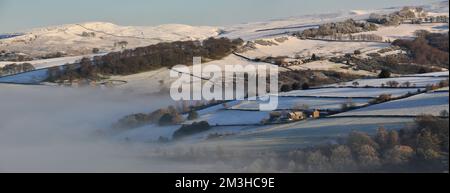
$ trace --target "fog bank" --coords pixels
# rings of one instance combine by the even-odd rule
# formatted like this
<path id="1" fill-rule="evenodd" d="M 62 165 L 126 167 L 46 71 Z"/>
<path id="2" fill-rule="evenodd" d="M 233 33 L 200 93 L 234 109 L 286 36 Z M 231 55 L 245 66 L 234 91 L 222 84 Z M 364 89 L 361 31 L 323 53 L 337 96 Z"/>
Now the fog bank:
<path id="1" fill-rule="evenodd" d="M 145 154 L 145 145 L 130 145 L 98 134 L 108 130 L 110 125 L 123 116 L 134 113 L 149 112 L 172 103 L 167 97 L 145 96 L 134 96 L 112 90 L 102 90 L 59 88 L 40 86 L 0 85 L 0 172 L 129 172 L 150 171 L 154 169 L 148 160 L 138 158 Z"/>

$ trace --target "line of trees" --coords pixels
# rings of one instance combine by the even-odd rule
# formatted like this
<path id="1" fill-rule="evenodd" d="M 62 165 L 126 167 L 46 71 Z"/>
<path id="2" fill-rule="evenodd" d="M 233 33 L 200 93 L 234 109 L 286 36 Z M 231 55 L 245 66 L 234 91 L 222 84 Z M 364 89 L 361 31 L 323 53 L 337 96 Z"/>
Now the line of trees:
<path id="1" fill-rule="evenodd" d="M 194 122 L 193 124 L 189 125 L 183 125 L 181 128 L 174 132 L 173 137 L 173 139 L 180 139 L 187 136 L 199 133 L 210 130 L 211 128 L 211 127 L 208 122 L 204 121 L 200 121 L 202 122 Z"/>
<path id="2" fill-rule="evenodd" d="M 122 118 L 112 125 L 112 128 L 116 130 L 122 130 L 136 128 L 147 125 L 152 124 L 157 124 L 161 126 L 165 126 L 179 124 L 184 121 L 183 117 L 181 115 L 178 110 L 174 106 L 170 106 L 167 108 L 162 108 L 147 114 L 148 113 L 141 113 L 128 115 Z"/>
<path id="3" fill-rule="evenodd" d="M 105 75 L 128 75 L 158 69 L 162 67 L 172 67 L 180 64 L 191 65 L 194 57 L 201 57 L 205 60 L 216 60 L 227 56 L 244 43 L 241 39 L 232 40 L 225 38 L 210 38 L 203 41 L 181 41 L 166 43 L 162 43 L 134 49 L 130 49 L 119 52 L 115 52 L 102 56 L 97 56 L 92 60 L 88 59 L 84 59 L 78 64 L 69 64 L 63 69 L 55 68 L 50 70 L 48 81 L 55 82 L 55 81 L 81 79 L 99 79 L 98 74 Z"/>
<path id="4" fill-rule="evenodd" d="M 366 22 L 358 22 L 352 19 L 350 19 L 343 22 L 329 23 L 321 25 L 317 28 L 308 29 L 298 33 L 294 34 L 296 36 L 303 39 L 322 37 L 332 36 L 340 34 L 348 34 L 364 32 L 371 31 L 375 31 L 379 28 L 375 24 Z"/>
<path id="5" fill-rule="evenodd" d="M 185 121 L 182 114 L 188 114 L 187 119 L 191 121 L 198 119 L 200 116 L 197 111 L 207 108 L 212 106 L 221 104 L 223 102 L 219 101 L 212 100 L 210 101 L 197 101 L 193 102 L 183 101 L 176 104 L 176 105 L 158 109 L 150 113 L 142 113 L 132 114 L 125 116 L 112 125 L 112 129 L 131 129 L 143 126 L 150 124 L 157 124 L 161 126 L 173 125 L 180 124 Z"/>
<path id="6" fill-rule="evenodd" d="M 359 34 L 355 35 L 349 34 L 342 34 L 338 33 L 340 34 L 335 34 L 327 36 L 317 36 L 313 38 L 316 39 L 331 41 L 355 41 L 355 42 L 359 41 L 364 42 L 364 41 L 369 42 L 367 41 L 374 42 L 383 42 L 383 37 L 373 34 Z"/>

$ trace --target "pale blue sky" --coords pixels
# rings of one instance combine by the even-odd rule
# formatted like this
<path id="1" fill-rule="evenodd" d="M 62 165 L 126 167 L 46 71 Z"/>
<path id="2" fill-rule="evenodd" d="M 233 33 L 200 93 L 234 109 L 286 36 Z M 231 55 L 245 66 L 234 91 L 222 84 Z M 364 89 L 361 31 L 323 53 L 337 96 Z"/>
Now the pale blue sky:
<path id="1" fill-rule="evenodd" d="M 122 25 L 154 25 L 170 23 L 177 23 L 193 25 L 223 25 L 256 21 L 262 21 L 272 19 L 316 13 L 336 12 L 341 10 L 383 8 L 394 6 L 426 4 L 437 0 L 0 0 L 0 32 L 13 32 L 43 26 L 94 21 L 112 22 Z"/>

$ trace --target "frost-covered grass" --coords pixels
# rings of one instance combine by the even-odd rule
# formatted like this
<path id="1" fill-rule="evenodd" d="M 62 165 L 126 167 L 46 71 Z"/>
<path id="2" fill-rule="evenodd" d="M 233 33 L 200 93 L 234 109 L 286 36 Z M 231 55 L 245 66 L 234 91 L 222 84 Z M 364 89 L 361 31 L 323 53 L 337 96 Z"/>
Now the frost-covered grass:
<path id="1" fill-rule="evenodd" d="M 449 77 L 449 71 L 443 71 L 441 72 L 435 72 L 431 73 L 419 74 L 405 75 L 405 77 L 424 77 L 422 76 L 428 77 L 426 76 L 433 77 L 431 76 L 440 77 Z"/>
<path id="2" fill-rule="evenodd" d="M 389 129 L 399 129 L 413 125 L 413 118 L 360 118 L 356 119 L 350 118 L 330 118 L 328 119 L 311 120 L 304 122 L 299 122 L 290 124 L 265 126 L 257 128 L 250 128 L 242 130 L 236 135 L 216 141 L 207 141 L 202 143 L 213 146 L 234 147 L 239 147 L 245 149 L 257 150 L 270 149 L 278 149 L 283 150 L 292 149 L 327 143 L 333 143 L 338 138 L 347 136 L 350 132 L 357 131 L 362 131 L 370 133 L 375 133 L 378 128 L 383 127 Z"/>
<path id="3" fill-rule="evenodd" d="M 344 116 L 367 115 L 371 116 L 382 115 L 395 115 L 416 116 L 424 114 L 439 116 L 441 112 L 445 110 L 449 111 L 449 92 L 433 92 L 431 93 L 427 93 L 414 96 L 409 98 L 388 102 L 348 112 L 339 114 L 334 116 Z"/>
<path id="4" fill-rule="evenodd" d="M 383 85 L 387 86 L 387 82 L 391 81 L 395 81 L 399 83 L 400 85 L 404 83 L 409 82 L 411 86 L 416 87 L 425 87 L 428 85 L 438 84 L 440 82 L 448 79 L 448 77 L 423 77 L 428 75 L 427 74 L 422 74 L 421 77 L 398 77 L 394 78 L 378 79 L 361 79 L 350 82 L 343 83 L 331 85 L 332 86 L 352 86 L 353 82 L 357 82 L 359 83 L 359 87 L 371 86 L 375 87 L 379 87 Z M 439 76 L 442 73 L 438 73 Z M 433 76 L 433 74 L 430 74 L 430 76 Z M 448 76 L 448 71 L 447 74 Z"/>
<path id="5" fill-rule="evenodd" d="M 170 69 L 162 68 L 157 70 L 124 76 L 113 76 L 109 78 L 112 80 L 122 80 L 128 82 L 122 85 L 116 86 L 116 89 L 120 89 L 129 92 L 143 94 L 156 93 L 160 91 L 161 89 L 160 81 L 163 81 L 163 87 L 170 88 L 171 84 L 177 79 L 175 78 L 170 78 Z M 248 61 L 234 55 L 230 55 L 222 59 L 209 62 L 202 64 L 203 67 L 210 65 L 215 65 L 220 67 L 222 71 L 225 67 L 225 65 L 265 65 L 269 66 L 270 65 Z M 211 79 L 211 82 L 215 83 L 215 84 L 220 86 L 221 80 Z M 204 72 L 203 76 L 208 78 L 211 74 Z M 230 81 L 225 84 L 230 86 Z M 190 66 L 190 70 L 192 73 L 192 66 Z"/>
<path id="6" fill-rule="evenodd" d="M 67 64 L 72 64 L 77 62 L 83 58 L 91 58 L 97 56 L 104 55 L 104 53 L 100 54 L 94 54 L 78 56 L 47 59 L 29 61 L 19 62 L 12 62 L 4 61 L 0 62 L 0 67 L 4 67 L 5 65 L 12 64 L 30 63 L 37 69 L 33 71 L 20 73 L 15 75 L 11 75 L 0 77 L 0 82 L 7 83 L 31 84 L 38 84 L 48 78 L 48 68 L 57 66 L 61 66 Z"/>
<path id="7" fill-rule="evenodd" d="M 305 108 L 312 110 L 316 109 L 323 110 L 337 110 L 341 109 L 342 105 L 351 103 L 356 106 L 366 105 L 369 101 L 369 99 L 357 99 L 335 98 L 320 98 L 298 97 L 279 97 L 278 109 L 282 110 L 293 109 L 297 109 L 301 108 L 302 110 L 306 110 Z M 259 101 L 244 101 L 239 104 L 232 107 L 232 109 L 239 110 L 258 110 L 260 104 L 265 102 Z"/>
<path id="8" fill-rule="evenodd" d="M 390 94 L 394 97 L 401 96 L 410 93 L 416 93 L 419 89 L 411 88 L 324 88 L 322 89 L 298 90 L 285 93 L 281 93 L 280 96 L 304 96 L 327 97 L 373 97 L 377 97 L 383 94 Z"/>
<path id="9" fill-rule="evenodd" d="M 389 44 L 385 43 L 361 42 L 334 42 L 311 40 L 302 40 L 295 37 L 289 37 L 289 40 L 286 41 L 277 45 L 270 46 L 266 46 L 258 45 L 256 50 L 252 50 L 245 53 L 245 55 L 252 58 L 274 56 L 272 57 L 281 56 L 285 56 L 294 57 L 296 56 L 309 57 L 313 54 L 320 56 L 330 57 L 335 56 L 339 56 L 343 55 L 347 53 L 352 53 L 356 50 L 360 50 L 364 52 L 367 52 L 384 48 L 389 47 Z M 267 39 L 273 41 L 273 39 Z"/>
<path id="10" fill-rule="evenodd" d="M 0 77 L 0 83 L 9 83 L 28 84 L 38 84 L 48 78 L 48 70 L 46 69 L 39 69 L 39 70 L 21 73 L 19 74 L 8 76 Z"/>

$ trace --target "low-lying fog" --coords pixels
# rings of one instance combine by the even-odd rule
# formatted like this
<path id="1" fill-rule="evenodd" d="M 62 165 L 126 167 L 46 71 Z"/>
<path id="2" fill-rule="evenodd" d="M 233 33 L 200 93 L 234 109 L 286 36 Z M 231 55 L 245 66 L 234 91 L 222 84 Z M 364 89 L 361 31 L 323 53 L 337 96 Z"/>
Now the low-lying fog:
<path id="1" fill-rule="evenodd" d="M 112 89 L 106 90 L 80 89 L 40 86 L 25 86 L 0 84 L 0 172 L 167 172 L 239 172 L 246 171 L 250 172 L 267 171 L 267 167 L 263 165 L 260 159 L 256 159 L 239 148 L 240 142 L 224 141 L 225 145 L 238 146 L 225 148 L 215 143 L 210 144 L 194 143 L 183 141 L 166 144 L 151 143 L 120 138 L 121 134 L 112 132 L 111 125 L 124 116 L 135 113 L 149 112 L 175 104 L 169 96 L 159 96 L 139 95 Z M 268 163 L 272 163 L 276 155 L 257 154 L 265 159 Z M 151 126 L 147 132 L 153 132 Z"/>
<path id="2" fill-rule="evenodd" d="M 110 125 L 125 115 L 135 113 L 148 112 L 174 103 L 168 97 L 158 96 L 135 96 L 131 94 L 110 90 L 73 89 L 65 88 L 56 88 L 41 86 L 0 85 L 0 172 L 133 172 L 164 171 L 164 169 L 151 160 L 139 158 L 145 154 L 146 145 L 129 144 L 100 135 L 97 133 L 107 130 Z"/>

